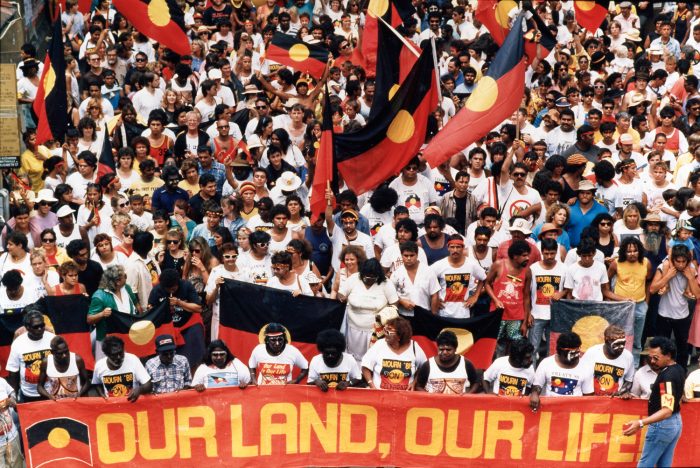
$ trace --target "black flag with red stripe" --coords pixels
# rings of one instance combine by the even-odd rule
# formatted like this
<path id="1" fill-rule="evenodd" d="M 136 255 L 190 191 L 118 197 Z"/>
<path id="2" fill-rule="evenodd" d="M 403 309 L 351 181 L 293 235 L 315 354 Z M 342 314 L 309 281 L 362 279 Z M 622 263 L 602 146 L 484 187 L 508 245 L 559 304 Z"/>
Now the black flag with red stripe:
<path id="1" fill-rule="evenodd" d="M 66 341 L 71 351 L 81 356 L 88 370 L 94 370 L 94 360 L 90 335 L 90 327 L 87 323 L 87 316 L 91 299 L 83 295 L 79 295 L 53 296 L 47 296 L 38 301 L 37 305 L 50 321 L 56 335 L 61 335 Z"/>
<path id="2" fill-rule="evenodd" d="M 0 376 L 4 377 L 8 375 L 6 368 L 11 346 L 13 341 L 16 330 L 23 326 L 23 319 L 24 315 L 21 308 L 20 310 L 14 310 L 9 313 L 5 311 L 0 316 Z"/>
<path id="3" fill-rule="evenodd" d="M 292 344 L 297 347 L 308 360 L 317 354 L 316 339 L 319 332 L 329 328 L 339 330 L 345 313 L 345 305 L 338 301 L 328 299 L 304 296 L 292 297 L 291 292 L 258 285 L 226 279 L 220 290 L 220 319 L 219 338 L 225 341 L 235 356 L 247 363 L 252 351 L 260 342 L 260 333 L 266 325 L 272 322 L 280 323 L 287 328 L 291 336 Z"/>
<path id="4" fill-rule="evenodd" d="M 292 68 L 303 73 L 307 73 L 317 79 L 321 78 L 324 72 L 330 53 L 327 49 L 319 45 L 309 44 L 293 36 L 279 32 L 277 32 L 273 37 L 271 42 L 266 51 L 266 58 Z"/>
<path id="5" fill-rule="evenodd" d="M 114 312 L 105 319 L 107 327 L 107 335 L 119 336 L 125 342 L 125 351 L 134 354 L 139 357 L 148 357 L 156 354 L 155 347 L 155 338 L 162 334 L 168 334 L 174 336 L 178 345 L 182 344 L 182 338 L 173 324 L 169 301 L 163 301 L 162 303 L 142 316 L 131 315 L 127 313 Z"/>
<path id="6" fill-rule="evenodd" d="M 184 20 L 184 15 L 182 10 L 175 0 L 113 0 L 112 6 L 120 13 L 134 26 L 136 30 L 180 55 L 187 55 L 191 53 L 190 43 L 187 36 Z"/>
<path id="7" fill-rule="evenodd" d="M 43 71 L 36 96 L 33 105 L 33 110 L 37 117 L 37 127 L 36 132 L 37 144 L 42 144 L 48 140 L 56 140 L 62 143 L 66 132 L 68 123 L 67 104 L 67 92 L 65 76 L 66 70 L 66 65 L 63 46 L 62 23 L 60 18 L 53 23 L 51 40 L 44 63 Z"/>

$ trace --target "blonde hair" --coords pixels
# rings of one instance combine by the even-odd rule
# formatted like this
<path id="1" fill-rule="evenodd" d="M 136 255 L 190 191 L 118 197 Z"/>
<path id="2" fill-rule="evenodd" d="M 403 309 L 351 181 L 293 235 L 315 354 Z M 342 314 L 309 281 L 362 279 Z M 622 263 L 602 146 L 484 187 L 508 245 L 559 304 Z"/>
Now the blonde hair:
<path id="1" fill-rule="evenodd" d="M 564 210 L 567 216 L 566 225 L 570 219 L 570 209 L 568 205 L 560 203 L 554 203 L 546 210 L 545 222 L 549 223 L 553 222 L 554 217 L 559 210 Z"/>
<path id="2" fill-rule="evenodd" d="M 119 225 L 117 224 L 124 223 L 128 224 L 132 221 L 131 220 L 130 216 L 123 213 L 114 213 L 111 218 L 111 224 L 113 227 Z"/>

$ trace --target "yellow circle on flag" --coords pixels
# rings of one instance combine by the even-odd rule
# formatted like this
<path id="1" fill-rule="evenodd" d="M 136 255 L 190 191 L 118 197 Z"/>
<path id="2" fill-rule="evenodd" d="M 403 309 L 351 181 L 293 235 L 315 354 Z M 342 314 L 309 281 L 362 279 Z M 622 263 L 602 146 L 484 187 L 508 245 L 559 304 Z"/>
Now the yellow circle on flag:
<path id="1" fill-rule="evenodd" d="M 517 8 L 515 1 L 511 0 L 504 0 L 497 3 L 494 14 L 496 19 L 501 26 L 505 28 L 509 28 L 509 12 L 515 8 Z"/>
<path id="2" fill-rule="evenodd" d="M 48 443 L 53 447 L 57 449 L 61 449 L 69 445 L 70 441 L 70 435 L 66 429 L 58 427 L 51 430 L 48 436 Z"/>
<path id="3" fill-rule="evenodd" d="M 580 336 L 582 342 L 581 349 L 584 352 L 592 346 L 604 342 L 604 330 L 610 325 L 608 321 L 599 316 L 592 315 L 590 316 L 583 317 L 576 321 L 571 330 Z"/>
<path id="4" fill-rule="evenodd" d="M 469 330 L 458 328 L 444 328 L 439 332 L 452 331 L 457 336 L 458 344 L 456 352 L 458 354 L 463 354 L 469 350 L 473 346 L 474 342 L 474 338 L 472 334 Z"/>
<path id="5" fill-rule="evenodd" d="M 144 345 L 148 343 L 153 339 L 156 330 L 154 324 L 149 320 L 141 320 L 131 325 L 129 332 L 129 337 L 132 342 L 138 345 Z"/>
<path id="6" fill-rule="evenodd" d="M 259 7 L 265 4 L 266 2 L 266 0 L 252 0 L 252 2 L 255 7 Z"/>
<path id="7" fill-rule="evenodd" d="M 310 53 L 309 49 L 303 44 L 294 44 L 289 50 L 289 55 L 292 60 L 299 62 L 301 62 L 305 60 L 309 57 Z"/>
<path id="8" fill-rule="evenodd" d="M 492 108 L 498 97 L 499 91 L 497 82 L 492 78 L 488 76 L 484 76 L 479 82 L 475 90 L 467 101 L 466 106 L 469 110 L 476 112 L 482 112 Z"/>
<path id="9" fill-rule="evenodd" d="M 166 26 L 171 20 L 168 6 L 165 0 L 152 0 L 148 5 L 148 16 L 151 21 L 157 26 Z"/>
<path id="10" fill-rule="evenodd" d="M 393 84 L 389 91 L 388 96 L 388 100 L 391 100 L 396 93 L 400 88 L 400 85 L 395 83 L 396 84 Z"/>
<path id="11" fill-rule="evenodd" d="M 592 10 L 595 6 L 595 1 L 589 0 L 576 0 L 576 5 L 579 9 L 584 11 L 588 11 Z"/>
<path id="12" fill-rule="evenodd" d="M 398 113 L 394 118 L 387 131 L 387 138 L 395 143 L 402 143 L 408 141 L 413 136 L 415 128 L 415 123 L 411 114 L 407 111 L 402 109 Z"/>
<path id="13" fill-rule="evenodd" d="M 55 84 L 56 76 L 53 66 L 50 66 L 48 69 L 43 82 L 45 95 L 49 95 Z"/>
<path id="14" fill-rule="evenodd" d="M 367 11 L 371 17 L 376 17 L 383 16 L 387 11 L 389 7 L 389 0 L 370 0 Z"/>

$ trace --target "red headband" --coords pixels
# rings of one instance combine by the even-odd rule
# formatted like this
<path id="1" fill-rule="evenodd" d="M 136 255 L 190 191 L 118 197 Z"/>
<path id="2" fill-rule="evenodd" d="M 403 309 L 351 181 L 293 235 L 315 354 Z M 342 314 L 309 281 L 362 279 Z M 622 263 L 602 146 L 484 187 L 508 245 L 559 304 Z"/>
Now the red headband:
<path id="1" fill-rule="evenodd" d="M 464 247 L 465 244 L 464 243 L 463 239 L 452 239 L 447 242 L 447 244 L 448 246 L 453 245 L 458 245 Z"/>

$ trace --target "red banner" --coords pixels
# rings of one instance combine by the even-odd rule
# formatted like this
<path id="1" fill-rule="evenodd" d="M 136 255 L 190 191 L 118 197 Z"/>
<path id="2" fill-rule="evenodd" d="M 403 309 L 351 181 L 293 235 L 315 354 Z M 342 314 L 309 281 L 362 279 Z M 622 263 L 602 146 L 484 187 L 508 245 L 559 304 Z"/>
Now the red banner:
<path id="1" fill-rule="evenodd" d="M 386 466 L 390 465 L 409 466 L 524 466 L 545 466 L 555 462 L 557 467 L 580 466 L 635 466 L 642 449 L 643 435 L 622 436 L 624 423 L 646 414 L 646 400 L 624 401 L 602 397 L 543 398 L 541 410 L 533 414 L 526 399 L 479 395 L 464 397 L 402 392 L 358 390 L 320 392 L 315 386 L 213 389 L 200 393 L 190 391 L 167 395 L 143 397 L 133 404 L 121 399 L 82 398 L 74 401 L 44 402 L 18 405 L 28 467 L 58 460 L 65 466 L 75 466 L 77 460 L 96 466 L 138 466 L 181 467 L 196 463 L 202 466 Z M 700 424 L 700 404 L 683 404 L 684 431 L 675 452 L 674 466 L 693 466 L 700 460 Z"/>

